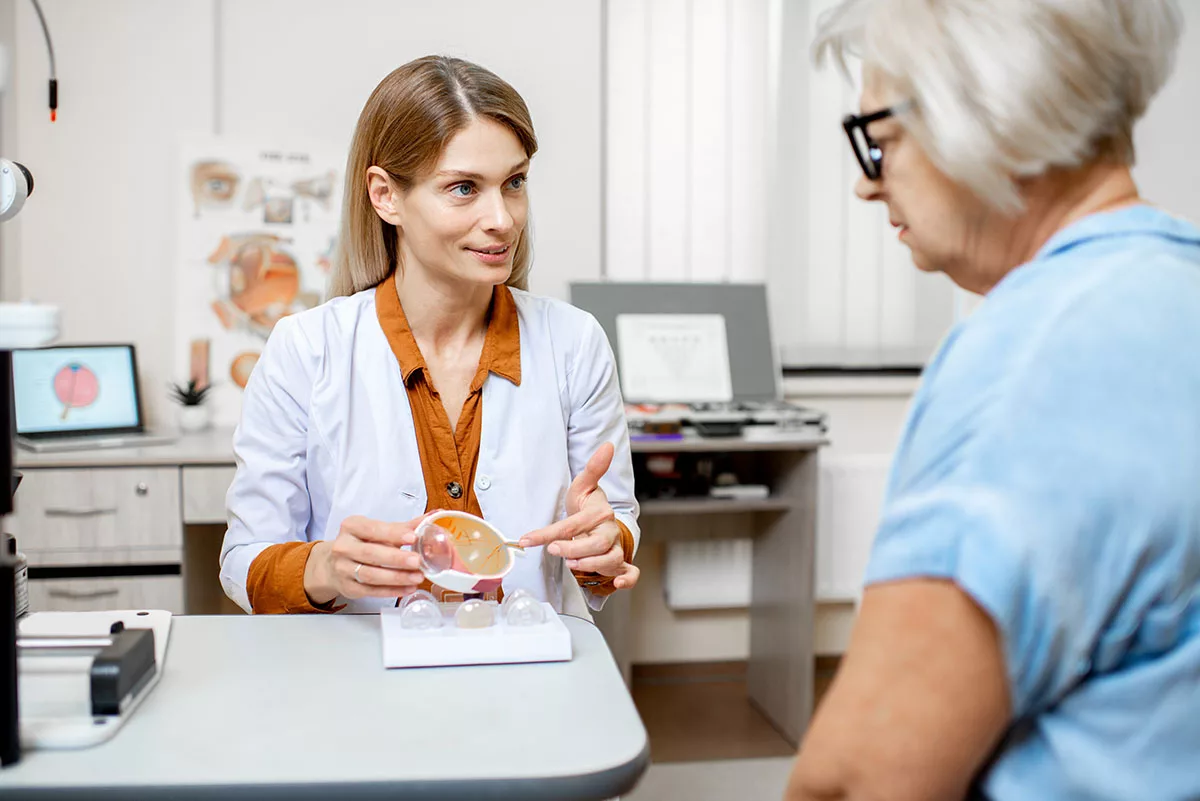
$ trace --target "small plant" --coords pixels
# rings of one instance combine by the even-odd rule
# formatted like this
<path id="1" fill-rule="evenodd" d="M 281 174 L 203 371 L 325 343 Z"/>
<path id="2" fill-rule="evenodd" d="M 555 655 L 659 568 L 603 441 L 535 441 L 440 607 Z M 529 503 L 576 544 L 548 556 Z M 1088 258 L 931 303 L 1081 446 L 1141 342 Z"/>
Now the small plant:
<path id="1" fill-rule="evenodd" d="M 186 386 L 175 384 L 171 384 L 171 393 L 172 399 L 183 406 L 198 406 L 203 404 L 212 385 L 208 385 L 198 388 L 195 380 L 189 380 Z"/>

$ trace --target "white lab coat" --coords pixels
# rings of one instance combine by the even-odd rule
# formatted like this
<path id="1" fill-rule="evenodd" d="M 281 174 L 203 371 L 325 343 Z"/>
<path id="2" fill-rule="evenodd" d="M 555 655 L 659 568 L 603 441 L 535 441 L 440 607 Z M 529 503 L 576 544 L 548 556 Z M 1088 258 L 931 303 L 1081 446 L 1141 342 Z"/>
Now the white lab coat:
<path id="1" fill-rule="evenodd" d="M 233 437 L 238 470 L 227 495 L 228 526 L 221 554 L 221 582 L 228 596 L 250 612 L 246 583 L 250 563 L 271 544 L 336 538 L 341 521 L 354 514 L 387 521 L 408 521 L 425 512 L 427 499 L 412 416 L 399 366 L 378 321 L 373 288 L 278 321 L 245 389 L 241 421 Z M 615 443 L 615 460 L 601 484 L 616 515 L 639 541 L 630 447 L 613 355 L 602 328 L 590 314 L 559 301 L 512 289 L 519 317 L 521 385 L 491 373 L 484 381 L 481 442 L 474 488 L 484 517 L 511 539 L 565 518 L 565 492 L 601 443 Z M 502 584 L 507 592 L 522 587 L 560 611 L 590 618 L 587 607 L 598 610 L 604 601 L 579 586 L 562 559 L 537 548 L 528 549 Z M 394 604 L 395 599 L 350 600 L 346 612 L 369 613 Z"/>

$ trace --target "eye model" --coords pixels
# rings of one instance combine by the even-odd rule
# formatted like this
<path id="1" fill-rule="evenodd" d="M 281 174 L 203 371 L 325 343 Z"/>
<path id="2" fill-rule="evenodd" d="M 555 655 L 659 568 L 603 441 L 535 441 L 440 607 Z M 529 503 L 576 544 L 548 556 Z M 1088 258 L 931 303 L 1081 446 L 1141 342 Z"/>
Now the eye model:
<path id="1" fill-rule="evenodd" d="M 499 531 L 481 518 L 462 512 L 438 512 L 429 516 L 418 526 L 415 549 L 421 558 L 422 571 L 430 581 L 449 590 L 466 593 L 481 593 L 495 590 L 515 564 L 515 557 L 521 550 L 519 545 L 506 539 Z"/>

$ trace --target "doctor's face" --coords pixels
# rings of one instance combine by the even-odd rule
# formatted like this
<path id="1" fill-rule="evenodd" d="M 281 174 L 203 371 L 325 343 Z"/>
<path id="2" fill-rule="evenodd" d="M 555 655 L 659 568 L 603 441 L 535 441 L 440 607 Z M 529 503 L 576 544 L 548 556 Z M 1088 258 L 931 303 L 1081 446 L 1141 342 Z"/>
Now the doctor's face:
<path id="1" fill-rule="evenodd" d="M 426 271 L 432 278 L 464 281 L 479 285 L 502 285 L 510 275 L 518 241 L 524 232 L 528 214 L 526 175 L 530 162 L 519 140 L 507 127 L 485 118 L 477 118 L 447 143 L 436 166 L 397 198 L 398 226 L 403 269 Z"/>

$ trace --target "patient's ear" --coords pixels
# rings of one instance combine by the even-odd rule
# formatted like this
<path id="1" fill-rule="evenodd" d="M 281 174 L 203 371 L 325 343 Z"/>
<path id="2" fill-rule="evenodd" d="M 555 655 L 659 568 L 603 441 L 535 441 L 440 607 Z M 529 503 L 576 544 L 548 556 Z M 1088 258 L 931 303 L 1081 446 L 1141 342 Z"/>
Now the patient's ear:
<path id="1" fill-rule="evenodd" d="M 401 225 L 401 220 L 399 198 L 399 191 L 382 168 L 375 166 L 370 166 L 367 171 L 367 184 L 369 199 L 376 212 L 384 221 L 397 226 Z"/>

